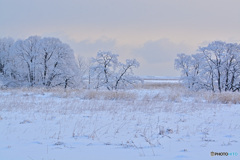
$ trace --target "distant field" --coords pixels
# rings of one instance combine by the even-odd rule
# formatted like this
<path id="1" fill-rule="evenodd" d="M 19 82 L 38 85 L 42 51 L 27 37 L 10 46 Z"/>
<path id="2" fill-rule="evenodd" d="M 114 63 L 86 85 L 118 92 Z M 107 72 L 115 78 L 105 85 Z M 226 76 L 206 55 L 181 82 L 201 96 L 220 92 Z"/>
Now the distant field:
<path id="1" fill-rule="evenodd" d="M 145 83 L 179 83 L 179 77 L 171 77 L 157 76 L 142 76 L 141 78 L 143 79 Z"/>

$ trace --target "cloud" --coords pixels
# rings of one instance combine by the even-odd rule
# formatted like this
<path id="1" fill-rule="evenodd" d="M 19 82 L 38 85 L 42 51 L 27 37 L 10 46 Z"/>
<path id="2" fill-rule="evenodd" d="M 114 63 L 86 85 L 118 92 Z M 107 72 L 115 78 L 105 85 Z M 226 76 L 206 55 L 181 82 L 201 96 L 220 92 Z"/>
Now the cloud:
<path id="1" fill-rule="evenodd" d="M 168 39 L 158 39 L 160 40 L 152 41 L 148 41 L 144 43 L 141 47 L 135 48 L 132 52 L 132 53 L 140 62 L 140 67 L 137 73 L 141 75 L 149 75 L 170 76 L 175 76 L 180 74 L 174 69 L 174 61 L 177 56 L 178 53 L 183 53 L 190 54 L 194 53 L 194 52 L 196 48 L 193 49 L 192 46 L 182 43 L 175 43 L 171 41 Z"/>
<path id="2" fill-rule="evenodd" d="M 86 57 L 95 57 L 98 51 L 110 51 L 114 52 L 116 49 L 116 41 L 113 39 L 104 38 L 100 38 L 98 39 L 93 41 L 89 40 L 83 40 L 79 42 L 74 42 L 76 41 L 71 40 L 70 45 L 74 50 L 75 54 Z"/>
<path id="3" fill-rule="evenodd" d="M 179 43 L 179 44 L 172 42 L 168 39 L 161 39 L 154 41 L 146 41 L 142 46 L 138 47 L 131 45 L 119 45 L 115 39 L 105 38 L 107 37 L 102 37 L 95 40 L 83 40 L 79 42 L 72 40 L 64 40 L 69 42 L 70 46 L 75 50 L 75 54 L 79 55 L 83 57 L 95 57 L 99 50 L 106 51 L 111 51 L 112 53 L 119 54 L 119 60 L 123 62 L 127 59 L 131 59 L 133 58 L 137 59 L 140 63 L 140 67 L 136 70 L 135 69 L 136 74 L 141 75 L 148 75 L 171 76 L 175 76 L 180 74 L 174 69 L 174 60 L 177 54 L 182 52 L 189 53 L 191 52 L 191 48 L 183 43 Z"/>
<path id="4" fill-rule="evenodd" d="M 187 52 L 189 51 L 189 48 L 184 44 L 177 44 L 172 42 L 168 39 L 159 39 L 161 40 L 151 41 L 147 41 L 142 47 L 135 49 L 134 54 L 139 57 L 142 57 L 146 62 L 151 63 L 163 63 L 173 61 L 178 53 Z"/>

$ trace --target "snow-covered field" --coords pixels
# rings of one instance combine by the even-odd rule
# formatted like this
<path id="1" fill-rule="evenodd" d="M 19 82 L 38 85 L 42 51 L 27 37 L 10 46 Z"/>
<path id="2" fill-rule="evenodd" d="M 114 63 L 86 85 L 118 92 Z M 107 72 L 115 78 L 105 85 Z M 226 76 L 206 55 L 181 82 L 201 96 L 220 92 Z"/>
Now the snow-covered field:
<path id="1" fill-rule="evenodd" d="M 0 160 L 7 160 L 94 160 L 156 160 L 179 159 L 199 160 L 206 159 L 240 159 L 240 146 L 240 93 L 231 93 L 215 94 L 204 92 L 200 92 L 194 93 L 186 90 L 179 83 L 163 83 L 149 82 L 132 90 L 118 91 L 70 90 L 65 91 L 60 89 L 47 90 L 37 89 L 8 89 L 0 90 Z M 234 153 L 234 156 L 210 156 L 211 151 Z"/>

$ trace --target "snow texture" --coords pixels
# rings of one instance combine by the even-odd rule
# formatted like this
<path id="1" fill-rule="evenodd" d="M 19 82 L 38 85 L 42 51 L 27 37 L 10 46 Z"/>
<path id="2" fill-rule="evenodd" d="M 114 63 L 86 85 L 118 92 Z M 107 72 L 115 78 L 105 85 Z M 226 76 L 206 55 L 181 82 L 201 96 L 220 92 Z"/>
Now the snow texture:
<path id="1" fill-rule="evenodd" d="M 206 92 L 196 93 L 187 90 L 175 83 L 150 83 L 132 90 L 119 91 L 67 90 L 56 89 L 51 91 L 40 89 L 9 89 L 0 91 L 0 159 L 11 160 L 24 160 L 28 159 L 39 160 L 63 160 L 68 159 L 75 160 L 79 159 L 96 160 L 130 160 L 134 159 L 145 160 L 174 159 L 200 159 L 237 159 L 240 155 L 236 156 L 220 157 L 211 157 L 210 152 L 229 152 L 240 153 L 240 126 L 239 122 L 240 112 L 239 100 L 234 103 L 232 99 L 228 101 L 218 101 L 217 99 L 220 95 Z M 226 97 L 232 97 L 233 93 L 229 93 Z"/>

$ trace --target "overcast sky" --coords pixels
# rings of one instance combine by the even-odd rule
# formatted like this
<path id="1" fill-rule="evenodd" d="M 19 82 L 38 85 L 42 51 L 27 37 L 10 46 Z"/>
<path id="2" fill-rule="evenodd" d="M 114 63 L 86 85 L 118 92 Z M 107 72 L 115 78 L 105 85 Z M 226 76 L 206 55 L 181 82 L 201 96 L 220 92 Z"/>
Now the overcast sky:
<path id="1" fill-rule="evenodd" d="M 0 0 L 0 38 L 5 37 L 12 37 L 16 39 L 26 38 L 32 35 L 48 36 L 60 38 L 63 42 L 67 43 L 72 47 L 76 54 L 86 57 L 94 57 L 99 50 L 112 52 L 120 55 L 120 61 L 129 58 L 135 58 L 140 61 L 140 67 L 135 73 L 142 75 L 171 76 L 179 76 L 178 72 L 174 70 L 174 60 L 177 54 L 183 52 L 189 54 L 195 53 L 199 45 L 203 46 L 214 40 L 220 40 L 230 42 L 240 42 L 240 0 Z"/>

